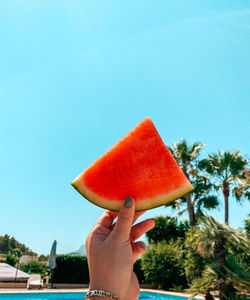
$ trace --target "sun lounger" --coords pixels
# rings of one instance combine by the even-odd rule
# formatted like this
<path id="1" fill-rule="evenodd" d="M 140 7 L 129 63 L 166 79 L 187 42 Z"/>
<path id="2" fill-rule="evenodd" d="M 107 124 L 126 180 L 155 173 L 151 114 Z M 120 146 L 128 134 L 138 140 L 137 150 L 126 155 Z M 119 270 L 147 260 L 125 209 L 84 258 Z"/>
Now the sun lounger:
<path id="1" fill-rule="evenodd" d="M 30 274 L 30 278 L 28 280 L 27 285 L 27 289 L 36 288 L 42 289 L 43 287 L 43 280 L 41 279 L 41 275 L 39 274 Z"/>

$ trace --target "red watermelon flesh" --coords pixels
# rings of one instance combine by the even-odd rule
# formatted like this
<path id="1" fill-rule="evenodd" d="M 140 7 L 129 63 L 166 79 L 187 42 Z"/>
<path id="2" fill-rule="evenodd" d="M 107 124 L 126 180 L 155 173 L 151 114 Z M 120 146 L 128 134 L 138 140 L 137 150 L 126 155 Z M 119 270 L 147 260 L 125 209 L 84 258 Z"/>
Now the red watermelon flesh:
<path id="1" fill-rule="evenodd" d="M 99 158 L 75 179 L 72 184 L 83 196 L 91 202 L 101 207 L 114 211 L 118 211 L 123 200 L 128 196 L 132 197 L 135 202 L 136 211 L 145 210 L 160 206 L 179 198 L 191 191 L 193 187 L 181 170 L 159 135 L 153 123 L 150 118 L 146 118 L 106 152 L 103 156 Z"/>

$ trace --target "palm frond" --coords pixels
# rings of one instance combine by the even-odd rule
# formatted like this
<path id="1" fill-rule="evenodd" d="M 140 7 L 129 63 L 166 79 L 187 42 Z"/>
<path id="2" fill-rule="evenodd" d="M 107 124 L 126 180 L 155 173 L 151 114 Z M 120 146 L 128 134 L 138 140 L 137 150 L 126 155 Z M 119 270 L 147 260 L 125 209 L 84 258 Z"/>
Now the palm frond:
<path id="1" fill-rule="evenodd" d="M 219 169 L 219 162 L 217 158 L 215 157 L 210 156 L 207 158 L 202 160 L 198 163 L 198 167 L 202 170 L 207 172 L 207 173 L 212 175 L 217 173 Z"/>
<path id="2" fill-rule="evenodd" d="M 245 167 L 249 164 L 248 160 L 244 159 L 245 158 L 241 155 L 239 155 L 240 150 L 238 150 L 236 151 L 231 153 L 230 170 L 232 174 L 238 176 L 239 173 L 243 171 Z"/>
<path id="3" fill-rule="evenodd" d="M 210 154 L 208 158 L 204 159 L 199 163 L 199 167 L 210 174 L 215 175 L 219 177 L 224 176 L 222 177 L 226 178 L 232 175 L 235 176 L 239 176 L 248 165 L 250 163 L 241 155 L 239 155 L 240 150 L 232 151 L 226 151 L 222 152 L 219 150 L 217 151 L 219 152 Z"/>
<path id="4" fill-rule="evenodd" d="M 199 142 L 196 142 L 192 144 L 188 144 L 188 142 L 184 139 L 182 139 L 178 141 L 173 145 L 169 147 L 169 149 L 172 154 L 177 161 L 179 163 L 187 165 L 188 164 L 192 161 L 196 159 L 197 159 L 198 156 L 201 150 L 204 146 L 204 145 Z"/>
<path id="5" fill-rule="evenodd" d="M 197 248 L 197 252 L 203 257 L 213 257 L 216 242 L 222 238 L 226 241 L 227 245 L 224 246 L 231 246 L 242 250 L 243 251 L 247 251 L 249 248 L 249 243 L 244 234 L 236 230 L 229 227 L 228 225 L 220 223 L 210 216 L 211 217 L 205 217 L 201 219 L 200 224 L 200 230 L 196 232 Z"/>
<path id="6" fill-rule="evenodd" d="M 209 196 L 199 199 L 201 200 L 198 201 L 202 204 L 199 204 L 204 207 L 205 209 L 209 209 L 208 210 L 217 208 L 219 206 L 219 202 L 217 197 L 213 195 Z"/>
<path id="7" fill-rule="evenodd" d="M 178 217 L 182 216 L 183 214 L 187 212 L 187 209 L 184 209 L 179 212 L 178 213 Z"/>
<path id="8" fill-rule="evenodd" d="M 203 144 L 199 142 L 195 142 L 192 146 L 191 144 L 190 154 L 192 159 L 198 158 L 197 157 L 198 155 L 203 148 L 204 146 Z"/>
<path id="9" fill-rule="evenodd" d="M 234 283 L 234 287 L 239 291 L 243 291 L 250 288 L 250 272 L 249 267 L 245 262 L 241 260 L 237 257 L 230 255 L 229 254 L 226 258 L 226 264 L 225 268 L 227 281 L 230 281 Z"/>
<path id="10" fill-rule="evenodd" d="M 241 201 L 243 197 L 247 199 L 248 201 L 249 197 L 249 193 L 250 191 L 247 190 L 250 188 L 250 187 L 246 186 L 241 186 L 237 187 L 234 187 L 232 191 L 233 194 L 238 201 Z"/>
<path id="11" fill-rule="evenodd" d="M 211 291 L 215 289 L 217 289 L 216 288 L 220 282 L 219 283 L 218 278 L 216 273 L 210 266 L 206 266 L 208 267 L 202 272 L 202 277 L 195 279 L 190 286 L 186 291 L 187 292 L 200 293 L 204 293 L 204 295 L 207 291 Z"/>

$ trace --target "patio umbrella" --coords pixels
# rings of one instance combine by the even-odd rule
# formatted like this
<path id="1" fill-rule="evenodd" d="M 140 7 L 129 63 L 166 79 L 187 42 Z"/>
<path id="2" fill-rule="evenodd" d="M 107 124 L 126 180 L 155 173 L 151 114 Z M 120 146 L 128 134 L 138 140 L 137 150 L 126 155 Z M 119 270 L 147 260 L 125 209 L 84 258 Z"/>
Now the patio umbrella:
<path id="1" fill-rule="evenodd" d="M 56 251 L 57 241 L 55 240 L 52 245 L 52 246 L 49 258 L 49 262 L 48 264 L 51 269 L 52 269 L 51 284 L 51 289 L 53 286 L 53 273 L 54 273 L 53 271 L 56 267 Z"/>
<path id="2" fill-rule="evenodd" d="M 56 251 L 57 241 L 55 240 L 52 245 L 52 246 L 49 258 L 49 264 L 48 264 L 51 269 L 54 269 L 56 266 Z"/>
<path id="3" fill-rule="evenodd" d="M 9 265 L 9 264 L 4 263 L 0 263 L 0 281 L 27 281 L 30 276 L 30 275 L 22 271 L 18 270 L 14 267 Z"/>

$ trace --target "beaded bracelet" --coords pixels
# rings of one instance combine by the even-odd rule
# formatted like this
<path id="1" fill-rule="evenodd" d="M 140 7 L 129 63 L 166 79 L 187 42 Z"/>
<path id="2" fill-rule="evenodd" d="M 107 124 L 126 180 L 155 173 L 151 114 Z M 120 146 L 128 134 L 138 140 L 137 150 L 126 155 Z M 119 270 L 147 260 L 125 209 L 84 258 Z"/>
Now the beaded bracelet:
<path id="1" fill-rule="evenodd" d="M 93 291 L 89 291 L 87 294 L 85 299 L 87 299 L 93 296 L 101 296 L 109 299 L 116 300 L 120 300 L 120 298 L 116 296 L 109 292 L 100 290 L 91 290 Z"/>

